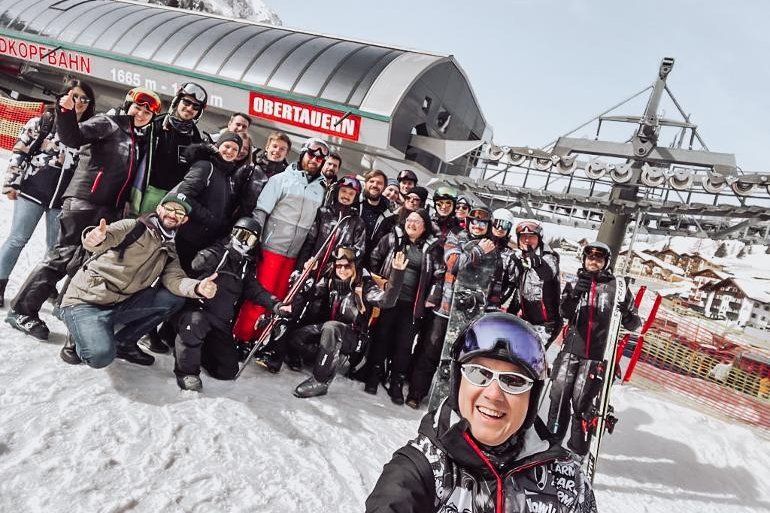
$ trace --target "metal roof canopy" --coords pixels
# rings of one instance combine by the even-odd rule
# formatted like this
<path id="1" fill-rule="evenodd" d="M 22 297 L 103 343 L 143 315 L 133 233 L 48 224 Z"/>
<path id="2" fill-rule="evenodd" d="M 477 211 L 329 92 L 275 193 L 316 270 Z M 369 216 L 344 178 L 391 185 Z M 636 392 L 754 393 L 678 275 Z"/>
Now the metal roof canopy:
<path id="1" fill-rule="evenodd" d="M 121 0 L 0 0 L 0 35 L 61 52 L 77 52 L 88 57 L 93 65 L 85 72 L 54 66 L 77 74 L 128 86 L 144 85 L 170 97 L 176 85 L 186 79 L 201 81 L 211 91 L 210 106 L 228 111 L 249 111 L 252 101 L 247 91 L 270 95 L 288 101 L 335 110 L 339 115 L 361 116 L 361 130 L 367 134 L 357 141 L 366 150 L 382 156 L 401 158 L 413 149 L 407 144 L 416 126 L 428 137 L 461 141 L 491 138 L 491 134 L 465 74 L 453 57 L 340 38 L 154 5 Z M 267 125 L 303 136 L 314 131 L 289 129 L 275 117 Z M 51 65 L 39 58 L 23 58 L 34 67 Z M 5 57 L 20 57 L 0 50 Z M 420 162 L 411 153 L 406 158 Z M 434 172 L 440 165 L 428 165 Z"/>

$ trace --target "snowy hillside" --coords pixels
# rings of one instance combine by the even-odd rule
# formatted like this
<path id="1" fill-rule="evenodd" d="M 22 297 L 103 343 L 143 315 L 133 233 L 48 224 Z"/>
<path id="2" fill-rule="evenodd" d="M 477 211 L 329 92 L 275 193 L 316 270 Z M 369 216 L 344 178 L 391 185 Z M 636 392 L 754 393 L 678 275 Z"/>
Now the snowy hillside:
<path id="1" fill-rule="evenodd" d="M 261 0 L 139 0 L 149 3 L 172 6 L 219 15 L 232 18 L 248 20 L 272 25 L 281 26 L 282 22 L 278 15 Z"/>
<path id="2" fill-rule="evenodd" d="M 290 391 L 305 376 L 286 370 L 276 377 L 252 367 L 236 382 L 219 382 L 205 376 L 203 394 L 179 391 L 173 378 L 171 356 L 160 356 L 153 367 L 142 367 L 119 361 L 102 370 L 64 364 L 57 356 L 65 330 L 45 305 L 43 317 L 53 330 L 50 343 L 40 343 L 0 324 L 0 512 L 90 513 L 117 512 L 359 512 L 383 465 L 394 450 L 415 435 L 421 413 L 393 405 L 382 391 L 376 398 L 363 393 L 361 384 L 342 379 L 335 381 L 327 397 L 305 400 L 294 398 Z M 632 385 L 617 390 L 615 403 L 620 421 L 614 434 L 607 438 L 596 481 L 597 497 L 601 512 L 745 513 L 770 511 L 770 482 L 767 478 L 770 444 L 756 432 L 673 403 L 665 396 L 653 395 Z M 39 230 L 13 273 L 6 298 L 10 298 L 42 252 L 43 234 Z M 0 196 L 0 242 L 8 235 L 13 203 Z"/>

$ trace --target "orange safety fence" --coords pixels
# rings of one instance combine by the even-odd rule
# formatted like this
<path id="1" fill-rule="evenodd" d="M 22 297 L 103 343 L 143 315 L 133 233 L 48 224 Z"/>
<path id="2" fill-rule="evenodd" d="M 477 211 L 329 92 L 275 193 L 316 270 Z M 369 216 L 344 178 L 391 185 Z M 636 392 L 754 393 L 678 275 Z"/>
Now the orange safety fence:
<path id="1" fill-rule="evenodd" d="M 754 346 L 739 333 L 715 322 L 674 307 L 669 302 L 664 302 L 654 322 L 645 337 L 639 361 L 632 380 L 636 386 L 644 387 L 657 387 L 676 394 L 694 407 L 707 410 L 770 431 L 770 350 Z M 640 311 L 644 319 L 644 303 Z"/>
<path id="2" fill-rule="evenodd" d="M 11 150 L 16 142 L 22 129 L 28 120 L 39 115 L 44 111 L 45 105 L 43 102 L 34 102 L 18 101 L 8 98 L 0 97 L 0 148 L 8 150 Z"/>

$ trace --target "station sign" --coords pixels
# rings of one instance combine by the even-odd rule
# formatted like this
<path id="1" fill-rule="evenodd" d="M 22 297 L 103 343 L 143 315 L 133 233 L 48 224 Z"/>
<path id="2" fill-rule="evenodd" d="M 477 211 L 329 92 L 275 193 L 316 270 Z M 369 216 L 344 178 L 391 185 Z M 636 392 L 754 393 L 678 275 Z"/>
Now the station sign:
<path id="1" fill-rule="evenodd" d="M 298 102 L 257 92 L 250 92 L 249 115 L 310 130 L 353 141 L 358 141 L 361 123 L 361 116 L 312 105 Z"/>

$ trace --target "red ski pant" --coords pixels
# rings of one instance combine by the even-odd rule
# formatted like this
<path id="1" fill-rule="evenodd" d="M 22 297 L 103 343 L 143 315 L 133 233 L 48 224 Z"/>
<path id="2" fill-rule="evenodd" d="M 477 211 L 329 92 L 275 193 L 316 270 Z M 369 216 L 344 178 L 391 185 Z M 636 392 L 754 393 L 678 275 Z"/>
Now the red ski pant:
<path id="1" fill-rule="evenodd" d="M 256 273 L 258 281 L 269 292 L 282 300 L 289 291 L 289 278 L 294 269 L 296 259 L 263 250 L 262 258 L 257 267 Z M 249 301 L 244 301 L 233 329 L 233 333 L 236 339 L 243 341 L 250 341 L 257 337 L 258 333 L 255 329 L 255 325 L 261 314 L 265 312 L 265 308 Z"/>

